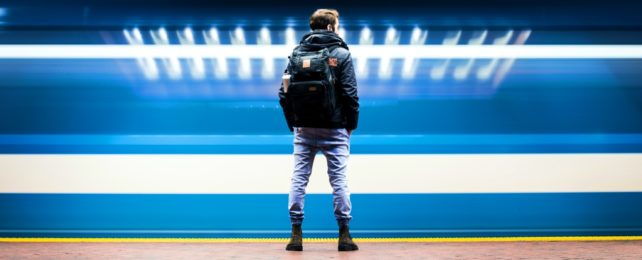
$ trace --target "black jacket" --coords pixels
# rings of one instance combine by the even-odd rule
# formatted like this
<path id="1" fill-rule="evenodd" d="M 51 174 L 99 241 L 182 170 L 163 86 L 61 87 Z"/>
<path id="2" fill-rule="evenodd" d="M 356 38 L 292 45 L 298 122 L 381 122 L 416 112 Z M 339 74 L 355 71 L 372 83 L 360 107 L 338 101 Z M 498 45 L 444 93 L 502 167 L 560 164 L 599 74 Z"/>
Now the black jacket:
<path id="1" fill-rule="evenodd" d="M 357 128 L 359 113 L 359 98 L 357 92 L 357 84 L 351 57 L 347 44 L 335 33 L 331 31 L 319 29 L 310 32 L 304 35 L 300 43 L 296 48 L 305 48 L 311 50 L 316 50 L 336 45 L 340 48 L 334 48 L 330 53 L 330 57 L 337 57 L 337 67 L 331 67 L 337 80 L 335 85 L 337 98 L 335 114 L 332 118 L 324 122 L 314 122 L 314 124 L 303 124 L 294 120 L 293 112 L 287 102 L 282 83 L 279 92 L 280 104 L 283 110 L 290 131 L 293 131 L 293 127 L 345 128 L 352 130 Z M 287 73 L 290 74 L 290 64 L 288 64 Z"/>

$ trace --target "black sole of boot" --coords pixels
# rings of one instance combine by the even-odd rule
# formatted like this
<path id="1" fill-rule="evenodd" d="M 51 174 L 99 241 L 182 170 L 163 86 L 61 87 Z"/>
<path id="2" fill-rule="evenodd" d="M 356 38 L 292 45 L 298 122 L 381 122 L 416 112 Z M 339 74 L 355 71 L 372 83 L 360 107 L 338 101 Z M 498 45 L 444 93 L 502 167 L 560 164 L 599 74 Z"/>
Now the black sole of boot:
<path id="1" fill-rule="evenodd" d="M 287 245 L 286 248 L 287 251 L 303 251 L 303 246 L 301 245 Z"/>
<path id="2" fill-rule="evenodd" d="M 356 245 L 346 244 L 340 244 L 338 247 L 338 251 L 354 251 L 358 250 L 358 247 Z"/>

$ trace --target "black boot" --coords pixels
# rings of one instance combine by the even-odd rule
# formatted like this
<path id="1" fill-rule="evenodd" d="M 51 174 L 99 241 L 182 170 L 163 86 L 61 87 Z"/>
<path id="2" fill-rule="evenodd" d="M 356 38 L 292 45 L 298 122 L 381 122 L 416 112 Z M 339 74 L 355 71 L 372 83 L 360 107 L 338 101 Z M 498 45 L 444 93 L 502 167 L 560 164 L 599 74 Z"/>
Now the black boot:
<path id="1" fill-rule="evenodd" d="M 348 225 L 346 224 L 340 224 L 339 234 L 338 251 L 350 251 L 359 250 L 358 246 L 354 243 L 350 234 Z"/>
<path id="2" fill-rule="evenodd" d="M 301 224 L 293 224 L 292 227 L 291 239 L 290 240 L 286 247 L 287 252 L 288 251 L 301 251 L 303 250 L 302 241 L 302 235 Z"/>

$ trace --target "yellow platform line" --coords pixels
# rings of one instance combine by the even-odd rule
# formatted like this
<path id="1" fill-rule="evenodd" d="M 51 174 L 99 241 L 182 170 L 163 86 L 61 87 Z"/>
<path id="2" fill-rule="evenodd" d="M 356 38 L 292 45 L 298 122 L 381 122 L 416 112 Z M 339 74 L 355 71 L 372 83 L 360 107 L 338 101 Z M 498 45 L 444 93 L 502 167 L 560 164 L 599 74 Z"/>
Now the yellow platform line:
<path id="1" fill-rule="evenodd" d="M 547 241 L 619 241 L 642 240 L 642 236 L 543 236 L 541 237 L 458 237 L 454 238 L 436 237 L 412 238 L 354 238 L 355 242 L 378 243 L 421 243 L 444 242 L 524 242 Z M 53 242 L 60 243 L 83 242 L 109 242 L 113 243 L 122 242 L 154 242 L 177 243 L 258 243 L 287 242 L 288 238 L 56 238 L 36 237 L 30 238 L 4 237 L 0 237 L 0 242 Z M 337 238 L 304 238 L 304 242 L 337 242 Z"/>

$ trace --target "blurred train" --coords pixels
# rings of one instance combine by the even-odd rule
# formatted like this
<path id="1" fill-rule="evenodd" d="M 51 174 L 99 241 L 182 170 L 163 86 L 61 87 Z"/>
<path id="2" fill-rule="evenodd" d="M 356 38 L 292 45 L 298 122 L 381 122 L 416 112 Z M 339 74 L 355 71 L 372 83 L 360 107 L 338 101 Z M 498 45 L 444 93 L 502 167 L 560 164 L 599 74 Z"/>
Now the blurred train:
<path id="1" fill-rule="evenodd" d="M 615 1 L 455 1 L 414 4 L 407 1 L 368 5 L 366 1 L 324 2 L 324 6 L 298 3 L 167 1 L 129 1 L 94 1 L 5 1 L 0 4 L 0 237 L 288 237 L 287 195 L 293 164 L 292 138 L 278 103 L 277 91 L 288 53 L 308 30 L 307 18 L 316 8 L 331 7 L 339 9 L 342 28 L 339 33 L 353 50 L 361 102 L 360 123 L 352 138 L 348 170 L 353 203 L 353 235 L 363 237 L 413 237 L 642 235 L 642 47 L 642 4 Z M 305 228 L 310 236 L 325 237 L 335 235 L 330 186 L 327 181 L 325 158 L 318 154 L 308 189 Z M 189 49 L 224 50 L 228 53 L 185 55 Z M 525 48 L 522 56 L 502 53 L 516 46 Z M 485 46 L 493 46 L 499 55 L 490 57 L 483 52 Z M 566 49 L 594 48 L 595 52 L 559 52 Z M 426 55 L 408 52 L 408 46 L 417 47 Z M 542 56 L 530 52 L 530 47 L 543 48 Z M 146 56 L 127 50 L 151 51 Z M 446 46 L 444 53 L 429 52 Z M 458 51 L 472 51 L 469 58 Z"/>

